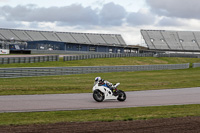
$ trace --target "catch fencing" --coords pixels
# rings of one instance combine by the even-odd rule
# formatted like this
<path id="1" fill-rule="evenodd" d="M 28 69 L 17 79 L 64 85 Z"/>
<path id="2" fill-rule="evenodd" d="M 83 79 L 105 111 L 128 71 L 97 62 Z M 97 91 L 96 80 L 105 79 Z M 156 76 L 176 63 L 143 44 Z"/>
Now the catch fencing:
<path id="1" fill-rule="evenodd" d="M 0 78 L 5 78 L 24 77 L 42 76 L 61 75 L 65 75 L 80 74 L 95 73 L 99 73 L 118 72 L 139 71 L 143 71 L 162 70 L 166 70 L 181 69 L 185 69 L 189 68 L 189 63 L 185 64 L 175 64 L 157 65 L 143 65 L 125 66 L 94 66 L 76 67 L 49 67 L 31 68 L 0 68 Z"/>
<path id="2" fill-rule="evenodd" d="M 19 63 L 34 63 L 39 62 L 54 61 L 59 61 L 59 55 L 50 55 L 46 56 L 40 56 L 24 57 L 0 57 L 0 64 L 4 64 Z"/>

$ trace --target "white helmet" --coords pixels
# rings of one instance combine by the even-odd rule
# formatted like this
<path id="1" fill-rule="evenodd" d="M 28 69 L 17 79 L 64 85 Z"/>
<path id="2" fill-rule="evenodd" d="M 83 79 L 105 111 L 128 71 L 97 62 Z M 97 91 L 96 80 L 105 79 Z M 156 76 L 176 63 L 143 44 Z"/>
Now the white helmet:
<path id="1" fill-rule="evenodd" d="M 101 80 L 101 77 L 96 77 L 95 80 L 96 82 Z"/>

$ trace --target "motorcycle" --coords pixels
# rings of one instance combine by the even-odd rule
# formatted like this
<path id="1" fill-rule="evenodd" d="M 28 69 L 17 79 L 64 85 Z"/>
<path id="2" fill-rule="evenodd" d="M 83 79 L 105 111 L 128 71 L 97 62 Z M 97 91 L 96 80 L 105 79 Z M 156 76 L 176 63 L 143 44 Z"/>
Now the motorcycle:
<path id="1" fill-rule="evenodd" d="M 94 100 L 98 102 L 102 102 L 102 101 L 110 99 L 111 101 L 111 99 L 120 101 L 124 101 L 126 100 L 126 96 L 125 92 L 121 90 L 117 90 L 117 92 L 114 92 L 109 88 L 105 86 L 99 85 L 98 81 L 96 84 L 94 84 L 92 91 L 93 89 L 93 96 Z M 112 88 L 115 88 L 113 90 L 118 87 L 120 83 L 118 83 L 112 86 Z"/>

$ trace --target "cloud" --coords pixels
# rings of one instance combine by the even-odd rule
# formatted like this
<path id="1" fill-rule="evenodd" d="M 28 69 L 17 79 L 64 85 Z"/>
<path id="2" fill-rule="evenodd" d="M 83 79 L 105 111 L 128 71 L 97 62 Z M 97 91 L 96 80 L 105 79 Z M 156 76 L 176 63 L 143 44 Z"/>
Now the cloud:
<path id="1" fill-rule="evenodd" d="M 154 15 L 147 11 L 139 10 L 141 11 L 136 12 L 136 13 L 134 12 L 130 13 L 127 18 L 127 23 L 130 25 L 136 26 L 141 25 L 153 25 L 155 23 L 156 19 L 155 15 Z"/>
<path id="2" fill-rule="evenodd" d="M 199 14 L 200 10 L 199 5 L 200 5 L 200 1 L 198 0 L 146 0 L 146 2 L 150 7 L 152 12 L 153 12 L 161 16 L 175 17 L 180 18 L 198 19 L 200 19 L 200 15 Z"/>
<path id="3" fill-rule="evenodd" d="M 126 16 L 127 13 L 125 9 L 123 9 L 125 8 L 121 6 L 113 3 L 112 1 L 111 3 L 105 4 L 101 10 L 99 14 L 100 22 L 101 25 L 122 25 L 123 21 L 123 20 Z"/>
<path id="4" fill-rule="evenodd" d="M 18 23 L 20 22 L 15 22 L 7 21 L 3 19 L 0 19 L 0 24 L 1 28 L 14 28 L 22 26 L 24 24 Z"/>
<path id="5" fill-rule="evenodd" d="M 13 25 L 18 24 L 25 25 L 23 26 L 37 29 L 41 28 L 45 28 L 45 26 L 53 28 L 58 27 L 63 27 L 68 26 L 77 27 L 85 29 L 97 26 L 102 27 L 111 27 L 127 25 L 128 26 L 135 26 L 139 27 L 148 26 L 180 26 L 184 25 L 178 17 L 178 11 L 174 9 L 178 7 L 176 2 L 180 0 L 171 1 L 173 0 L 164 1 L 160 2 L 159 0 L 146 0 L 147 4 L 151 7 L 150 10 L 147 8 L 143 8 L 136 12 L 127 12 L 125 7 L 122 6 L 113 2 L 107 3 L 105 5 L 105 2 L 101 3 L 101 7 L 95 8 L 95 9 L 90 6 L 84 6 L 80 4 L 73 4 L 68 6 L 58 7 L 54 6 L 50 7 L 39 7 L 36 5 L 19 5 L 14 7 L 10 6 L 4 6 L 0 7 L 0 17 L 3 21 L 8 22 L 8 27 L 12 22 Z M 183 15 L 184 13 L 179 14 Z M 183 19 L 184 21 L 187 19 Z"/>
<path id="6" fill-rule="evenodd" d="M 160 26 L 183 26 L 188 25 L 185 23 L 185 19 L 172 18 L 168 17 L 163 17 L 158 23 L 157 25 Z"/>
<path id="7" fill-rule="evenodd" d="M 0 2 L 8 2 L 10 0 L 0 0 Z"/>
<path id="8" fill-rule="evenodd" d="M 5 17 L 6 20 L 11 21 L 15 21 L 40 22 L 54 22 L 58 21 L 60 22 L 64 22 L 70 25 L 71 24 L 93 24 L 97 23 L 97 19 L 96 18 L 98 17 L 96 12 L 89 7 L 84 7 L 81 5 L 73 5 L 62 7 L 51 7 L 47 8 L 39 7 L 31 5 L 27 6 L 19 6 L 21 5 L 15 7 L 5 6 L 4 6 L 0 8 L 0 15 L 4 17 Z"/>
<path id="9" fill-rule="evenodd" d="M 84 7 L 80 4 L 73 4 L 69 6 L 59 7 L 49 7 L 47 8 L 43 7 L 39 7 L 35 5 L 19 5 L 15 7 L 7 6 L 0 7 L 0 17 L 3 17 L 5 20 L 10 21 L 16 21 L 37 22 L 57 22 L 58 25 L 91 25 L 114 26 L 118 26 L 123 24 L 123 21 L 126 17 L 127 13 L 125 9 L 121 6 L 112 2 L 106 4 L 105 3 L 101 9 L 92 9 L 92 7 L 88 6 L 89 7 Z"/>

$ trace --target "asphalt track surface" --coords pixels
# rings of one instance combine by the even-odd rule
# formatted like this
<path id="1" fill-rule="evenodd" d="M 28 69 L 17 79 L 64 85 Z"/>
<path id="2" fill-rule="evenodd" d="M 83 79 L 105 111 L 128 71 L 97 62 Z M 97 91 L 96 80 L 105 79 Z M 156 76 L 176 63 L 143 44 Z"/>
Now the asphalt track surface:
<path id="1" fill-rule="evenodd" d="M 72 94 L 58 94 L 38 95 L 16 95 L 4 96 L 0 96 L 0 111 L 1 113 L 6 112 L 28 112 L 47 111 L 70 110 L 74 110 L 97 109 L 116 108 L 139 107 L 152 106 L 173 105 L 196 104 L 200 104 L 200 86 L 195 88 L 172 89 L 160 90 L 137 91 L 131 92 L 126 92 L 127 98 L 128 99 L 124 102 L 120 102 L 116 100 L 107 100 L 100 103 L 93 100 L 92 93 Z"/>

